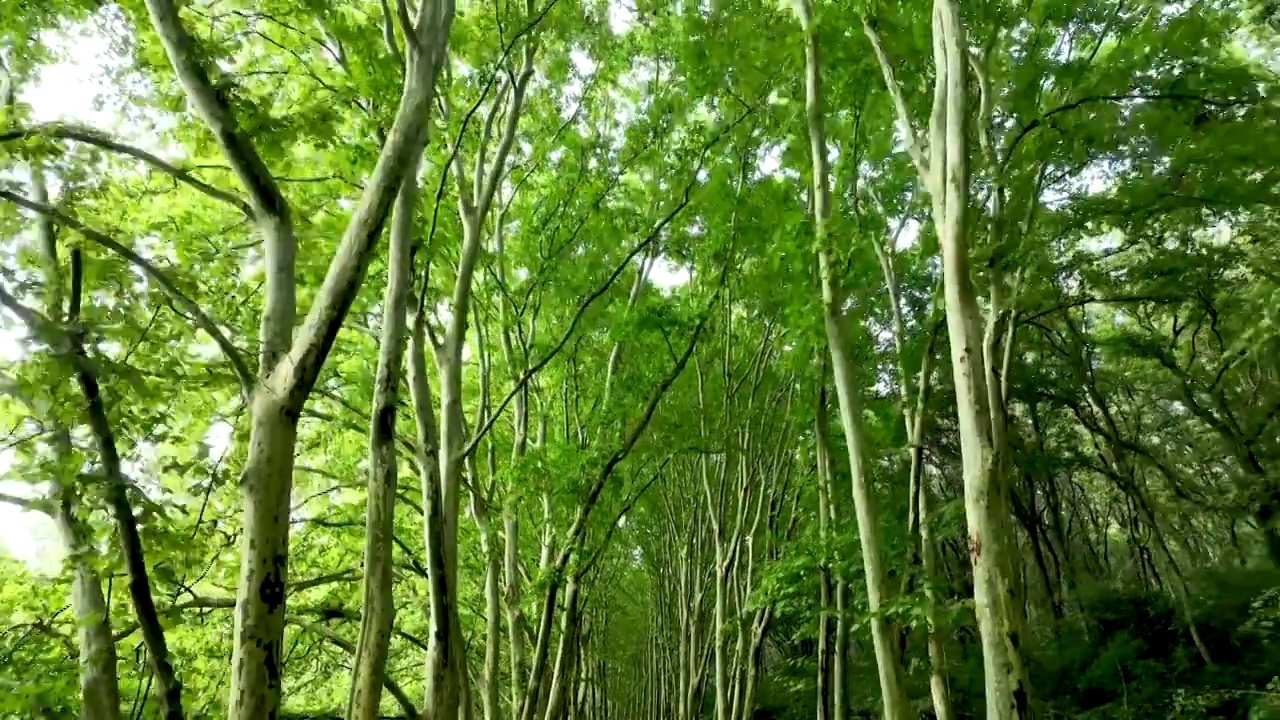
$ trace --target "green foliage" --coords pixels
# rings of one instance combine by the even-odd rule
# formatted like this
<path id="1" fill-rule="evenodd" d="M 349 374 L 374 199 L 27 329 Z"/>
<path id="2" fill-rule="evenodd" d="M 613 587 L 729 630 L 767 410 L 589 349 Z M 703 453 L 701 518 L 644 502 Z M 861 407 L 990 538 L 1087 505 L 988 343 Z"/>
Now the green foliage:
<path id="1" fill-rule="evenodd" d="M 468 313 L 462 411 L 470 433 L 496 415 L 467 468 L 459 505 L 458 612 L 471 675 L 480 678 L 487 619 L 484 541 L 498 554 L 513 542 L 529 647 L 546 591 L 560 589 L 551 645 L 559 638 L 565 575 L 581 574 L 585 656 L 603 663 L 604 685 L 619 708 L 648 681 L 671 691 L 723 641 L 742 680 L 738 646 L 763 619 L 755 718 L 814 717 L 821 618 L 848 626 L 850 717 L 880 714 L 868 596 L 837 397 L 829 390 L 831 488 L 817 467 L 816 395 L 831 374 L 813 234 L 802 32 L 785 2 L 623 2 L 535 3 L 536 28 L 522 3 L 460 3 L 419 177 L 413 283 L 436 341 L 451 316 L 463 236 L 457 176 L 492 158 L 507 112 L 492 105 L 518 73 L 525 42 L 535 49 L 534 74 L 484 235 Z M 1280 483 L 1280 157 L 1275 7 L 1265 0 L 962 2 L 974 66 L 992 87 L 988 125 L 971 97 L 971 273 L 984 310 L 997 290 L 1006 293 L 1008 434 L 1004 474 L 1034 704 L 1046 717 L 1259 718 L 1280 716 Z M 0 328 L 0 497 L 14 502 L 15 531 L 56 538 L 39 570 L 0 557 L 0 717 L 73 717 L 79 712 L 78 653 L 66 543 L 44 515 L 60 492 L 74 498 L 83 558 L 107 597 L 119 656 L 120 694 L 132 719 L 157 715 L 83 396 L 54 332 L 65 322 L 73 251 L 82 259 L 79 318 L 126 474 L 159 612 L 191 717 L 225 715 L 242 529 L 239 511 L 251 416 L 232 365 L 175 294 L 67 217 L 139 254 L 210 318 L 255 368 L 266 277 L 261 229 L 239 207 L 245 189 L 173 71 L 142 1 L 0 4 L 0 135 L 0 191 L 32 199 L 34 172 L 48 179 L 58 263 L 50 270 L 37 211 L 0 201 L 0 285 L 14 297 Z M 861 25 L 874 21 L 916 128 L 926 136 L 935 74 L 928 4 L 816 2 L 833 200 L 829 247 L 848 316 L 861 426 L 890 591 L 880 610 L 899 635 L 913 708 L 930 713 L 928 632 L 941 636 L 947 682 L 960 717 L 982 715 L 984 666 L 973 607 L 959 430 L 930 201 L 904 151 L 897 109 Z M 298 239 L 298 312 L 313 303 L 391 124 L 405 69 L 382 37 L 385 20 L 401 53 L 405 39 L 378 1 L 192 0 L 180 12 L 218 91 L 287 198 Z M 300 418 L 292 496 L 283 714 L 341 714 L 360 613 L 370 421 L 389 257 L 379 249 Z M 423 696 L 422 641 L 431 631 L 416 427 L 406 386 L 396 424 L 400 457 L 394 538 L 396 620 L 387 671 L 415 702 Z M 926 574 L 914 526 L 906 420 L 924 381 L 923 491 L 937 568 Z M 78 44 L 112 51 L 72 88 L 50 88 L 86 65 Z M 504 578 L 498 684 L 511 682 Z M 727 561 L 725 626 L 714 627 L 715 579 Z M 711 672 L 685 718 L 713 713 Z M 73 116 L 51 125 L 49 97 L 62 95 Z M 114 141 L 163 157 L 163 166 L 120 151 Z M 16 303 L 53 320 L 28 329 Z M 561 576 L 548 564 L 579 538 Z M 849 584 L 843 618 L 832 599 L 841 580 Z M 672 373 L 692 341 L 689 366 Z"/>

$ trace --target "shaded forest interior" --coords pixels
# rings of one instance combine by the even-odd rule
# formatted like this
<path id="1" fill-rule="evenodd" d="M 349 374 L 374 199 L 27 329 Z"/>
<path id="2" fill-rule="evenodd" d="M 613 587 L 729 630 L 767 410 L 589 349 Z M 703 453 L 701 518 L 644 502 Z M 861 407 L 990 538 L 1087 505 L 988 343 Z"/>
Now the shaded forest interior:
<path id="1" fill-rule="evenodd" d="M 0 717 L 57 719 L 774 720 L 1099 718 L 1280 719 L 1280 8 L 1270 0 L 933 0 L 910 3 L 821 0 L 59 0 L 4 4 L 0 17 L 0 455 Z"/>

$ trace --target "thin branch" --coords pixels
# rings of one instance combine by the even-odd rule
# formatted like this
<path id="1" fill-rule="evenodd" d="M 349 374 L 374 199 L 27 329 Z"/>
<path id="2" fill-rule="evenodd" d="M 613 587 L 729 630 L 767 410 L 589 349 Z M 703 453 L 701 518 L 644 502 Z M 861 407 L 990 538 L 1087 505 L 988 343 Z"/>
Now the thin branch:
<path id="1" fill-rule="evenodd" d="M 59 223 L 76 231 L 85 237 L 120 256 L 140 269 L 159 285 L 161 289 L 190 314 L 198 327 L 210 335 L 231 364 L 245 394 L 251 393 L 254 384 L 253 374 L 240 351 L 221 330 L 208 314 L 193 300 L 181 291 L 167 273 L 133 251 L 106 235 L 85 225 L 72 216 L 48 205 L 39 203 L 9 191 L 0 189 L 0 198 L 53 219 Z"/>
<path id="2" fill-rule="evenodd" d="M 588 572 L 603 555 L 608 546 L 614 532 L 625 515 L 630 512 L 652 485 L 659 479 L 675 453 L 669 453 L 660 465 L 638 491 L 632 494 L 627 500 L 622 508 L 617 512 L 604 537 L 596 550 L 588 560 L 578 570 L 576 574 L 580 576 Z"/>
<path id="3" fill-rule="evenodd" d="M 1221 100 L 1190 93 L 1144 93 L 1139 92 L 1127 94 L 1099 95 L 1085 97 L 1049 110 L 1022 127 L 1012 140 L 1001 161 L 1001 171 L 1010 161 L 1015 151 L 1028 134 L 1047 123 L 1053 116 L 1074 110 L 1090 104 L 1105 102 L 1120 102 L 1136 100 L 1151 101 L 1175 101 L 1196 102 L 1218 108 L 1227 108 L 1256 103 L 1254 99 Z"/>
<path id="4" fill-rule="evenodd" d="M 248 203 L 235 194 L 215 187 L 198 179 L 189 172 L 167 162 L 155 155 L 137 147 L 123 143 L 98 130 L 61 123 L 53 122 L 22 128 L 13 128 L 0 134 L 0 143 L 16 140 L 43 136 L 80 142 L 135 158 L 217 200 L 231 205 L 252 218 L 252 209 Z"/>
<path id="5" fill-rule="evenodd" d="M 24 323 L 32 333 L 36 334 L 45 327 L 51 325 L 50 321 L 38 312 L 24 305 L 2 285 L 0 285 L 0 304 L 6 307 Z"/>
<path id="6" fill-rule="evenodd" d="M 356 651 L 356 646 L 342 637 L 332 629 L 290 613 L 284 617 L 286 621 L 319 636 L 349 654 L 354 655 Z M 403 689 L 384 672 L 382 680 L 385 687 L 397 701 L 408 718 L 418 718 L 417 710 Z"/>
<path id="7" fill-rule="evenodd" d="M 667 392 L 683 372 L 697 345 L 717 303 L 723 286 L 723 281 L 711 299 L 708 307 L 699 320 L 683 352 L 649 397 L 639 418 L 628 431 L 622 442 L 603 466 L 593 486 L 578 508 L 578 512 L 566 536 L 565 544 L 555 566 L 556 573 L 562 573 L 571 554 L 575 551 L 589 515 L 613 471 L 627 458 L 646 430 Z"/>
<path id="8" fill-rule="evenodd" d="M 925 157 L 925 150 L 915 129 L 902 90 L 902 86 L 884 49 L 881 38 L 873 20 L 865 16 L 862 19 L 863 32 L 870 41 L 880 67 L 895 110 L 896 121 L 903 136 L 907 151 L 921 176 L 926 178 L 930 176 L 928 162 Z"/>
<path id="9" fill-rule="evenodd" d="M 573 336 L 580 321 L 595 301 L 604 295 L 631 263 L 633 259 L 657 240 L 661 233 L 690 202 L 692 190 L 709 151 L 727 131 L 735 127 L 753 113 L 751 108 L 703 146 L 699 161 L 685 187 L 680 201 L 652 230 L 647 237 L 631 249 L 604 282 L 579 304 L 566 329 L 557 343 L 540 359 L 526 370 L 495 409 L 476 430 L 471 439 L 461 452 L 463 458 L 473 453 L 508 405 L 536 374 L 559 354 Z"/>
<path id="10" fill-rule="evenodd" d="M 21 508 L 26 511 L 37 512 L 48 515 L 52 515 L 52 508 L 45 502 L 38 498 L 25 498 L 12 495 L 5 493 L 0 493 L 0 502 L 14 505 Z"/>
<path id="11" fill-rule="evenodd" d="M 1139 302 L 1160 302 L 1170 300 L 1165 297 L 1154 295 L 1134 295 L 1130 296 L 1101 297 L 1089 296 L 1064 302 L 1042 311 L 1017 318 L 1018 324 L 1033 324 L 1041 318 L 1068 309 L 1085 306 L 1091 304 L 1119 304 Z"/>
<path id="12" fill-rule="evenodd" d="M 291 584 L 291 592 L 297 592 L 324 585 L 345 582 L 356 582 L 360 580 L 362 575 L 354 570 L 348 569 L 341 571 L 319 576 Z"/>
<path id="13" fill-rule="evenodd" d="M 471 120 L 499 79 L 499 70 L 505 63 L 516 43 L 519 39 L 536 28 L 559 0 L 550 0 L 547 5 L 504 46 L 503 51 L 487 81 L 476 100 L 467 111 L 452 145 L 449 158 L 442 166 L 444 170 L 435 195 L 435 209 L 426 245 L 430 247 L 437 225 L 438 213 L 449 169 L 455 165 L 463 138 Z M 447 98 L 443 94 L 440 98 L 442 103 L 447 103 Z M 501 104 L 495 101 L 495 105 Z"/>

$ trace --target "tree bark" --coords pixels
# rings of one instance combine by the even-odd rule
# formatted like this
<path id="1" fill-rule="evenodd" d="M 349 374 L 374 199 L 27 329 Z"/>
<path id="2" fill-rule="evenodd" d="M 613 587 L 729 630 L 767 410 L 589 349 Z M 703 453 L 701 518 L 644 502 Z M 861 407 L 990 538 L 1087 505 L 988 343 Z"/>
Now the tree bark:
<path id="1" fill-rule="evenodd" d="M 80 716 L 85 720 L 117 720 L 120 706 L 117 670 L 117 655 L 100 578 L 87 555 L 93 546 L 88 541 L 88 530 L 75 515 L 75 500 L 71 489 L 59 483 L 55 490 L 55 519 L 72 563 L 73 579 L 71 601 L 77 627 L 80 676 Z"/>
<path id="2" fill-rule="evenodd" d="M 823 386 L 820 390 L 817 408 L 816 434 L 819 508 L 819 535 L 823 548 L 819 561 L 819 618 L 817 639 L 816 716 L 818 720 L 833 720 L 832 708 L 834 699 L 831 684 L 833 679 L 831 638 L 832 632 L 832 593 L 831 570 L 827 549 L 830 543 L 829 530 L 831 475 L 830 459 L 827 455 L 826 405 L 825 396 L 826 369 L 824 362 L 821 380 Z"/>
<path id="3" fill-rule="evenodd" d="M 447 669 L 437 690 L 431 683 L 433 672 L 428 673 L 428 712 L 440 720 L 453 719 L 458 689 L 465 683 L 465 659 L 462 655 L 461 632 L 457 612 L 458 527 L 461 477 L 468 454 L 465 417 L 463 411 L 462 362 L 474 275 L 482 244 L 482 228 L 506 169 L 507 158 L 514 143 L 526 89 L 533 75 L 534 39 L 525 39 L 524 57 L 521 74 L 511 89 L 503 130 L 490 167 L 486 171 L 484 157 L 488 138 L 482 138 L 474 170 L 474 183 L 470 191 L 459 159 L 455 156 L 455 172 L 459 187 L 459 212 L 463 229 L 463 239 L 451 300 L 451 319 L 441 346 L 435 349 L 440 386 L 439 480 L 440 484 L 441 530 L 438 535 L 444 562 L 444 604 L 448 609 L 446 619 L 453 639 L 446 649 L 454 655 L 446 659 L 432 656 L 432 650 L 428 651 L 428 667 Z M 501 97 L 494 100 L 494 112 L 504 103 Z M 526 2 L 526 9 L 532 19 L 534 7 Z M 433 629 L 433 637 L 440 631 Z"/>
<path id="4" fill-rule="evenodd" d="M 968 117 L 965 34 L 956 0 L 936 0 L 934 12 L 935 58 L 939 60 L 937 72 L 944 102 L 942 124 L 931 131 L 934 171 L 940 182 L 934 191 L 934 218 L 943 255 L 944 291 L 961 445 L 969 551 L 974 577 L 974 599 L 984 655 L 988 719 L 999 720 L 1029 717 L 1029 689 L 1021 657 L 1020 619 L 1011 564 L 1016 551 L 1008 523 L 1008 498 L 1000 462 L 1003 414 L 991 404 L 992 370 L 983 352 L 985 332 L 971 277 L 966 221 L 969 199 L 968 140 L 965 133 Z"/>
<path id="5" fill-rule="evenodd" d="M 845 665 L 848 636 L 845 608 L 847 583 L 838 567 L 833 572 L 831 559 L 827 559 L 824 574 L 822 597 L 824 616 L 819 635 L 820 661 L 825 667 L 820 669 L 820 679 L 826 686 L 820 694 L 819 715 L 826 713 L 831 720 L 844 720 L 847 714 L 845 692 L 847 682 Z M 824 361 L 815 414 L 815 429 L 820 505 L 820 528 L 825 544 L 827 540 L 827 525 L 836 523 L 835 490 L 831 458 L 829 452 L 830 443 L 826 383 L 826 365 Z M 832 629 L 831 614 L 834 609 L 834 637 L 828 637 Z M 839 563 L 840 558 L 836 557 L 834 562 Z"/>
<path id="6" fill-rule="evenodd" d="M 897 643 L 889 623 L 879 611 L 890 596 L 872 491 L 865 467 L 865 443 L 860 425 L 861 404 L 856 386 L 855 371 L 849 349 L 848 320 L 843 311 L 844 298 L 838 287 L 829 256 L 827 226 L 830 216 L 830 184 L 821 90 L 821 73 L 818 38 L 812 0 L 796 0 L 795 7 L 806 36 L 806 111 L 813 169 L 812 197 L 815 238 L 818 248 L 823 297 L 824 318 L 843 430 L 846 438 L 853 486 L 852 493 L 862 551 L 873 644 L 877 662 L 884 716 L 887 720 L 904 720 L 910 716 L 905 686 L 905 673 L 898 655 Z"/>
<path id="7" fill-rule="evenodd" d="M 68 332 L 71 348 L 71 357 L 85 402 L 90 427 L 96 441 L 106 481 L 106 493 L 117 527 L 117 533 L 127 570 L 129 591 L 157 686 L 162 716 L 169 720 L 182 719 L 181 688 L 170 660 L 163 630 L 159 620 L 151 590 L 143 548 L 128 494 L 128 482 L 124 476 L 114 437 L 101 395 L 96 372 L 88 356 L 78 331 Z"/>
<path id="8" fill-rule="evenodd" d="M 361 627 L 352 662 L 352 680 L 347 711 L 347 720 L 374 720 L 378 714 L 395 611 L 393 592 L 393 536 L 398 473 L 395 430 L 401 372 L 406 342 L 407 314 L 410 295 L 414 219 L 418 188 L 416 173 L 418 161 L 414 158 L 401 185 L 396 201 L 391 230 L 388 276 L 383 305 L 383 321 L 370 424 L 370 464 L 367 499 Z"/>
<path id="9" fill-rule="evenodd" d="M 481 680 L 481 702 L 485 720 L 498 720 L 500 710 L 499 701 L 499 652 L 501 641 L 501 602 L 499 554 L 489 516 L 488 503 L 482 498 L 474 496 L 475 514 L 480 536 L 481 551 L 485 561 L 485 578 L 484 587 L 486 615 L 485 638 L 485 652 Z"/>
<path id="10" fill-rule="evenodd" d="M 932 214 L 942 251 L 945 303 L 960 434 L 969 553 L 973 570 L 975 611 L 983 646 L 988 719 L 1009 720 L 1028 717 L 1030 688 L 1021 659 L 1021 619 L 1013 566 L 1015 544 L 1008 522 L 1008 489 L 1002 471 L 1004 428 L 1003 394 L 994 376 L 989 349 L 996 328 L 985 325 L 971 277 L 966 219 L 970 197 L 967 125 L 970 110 L 966 82 L 968 63 L 965 34 L 957 0 L 935 0 L 932 17 L 935 76 L 933 103 L 926 149 L 914 129 L 898 82 L 873 23 L 865 17 L 862 25 L 881 67 L 908 150 L 932 201 Z"/>
<path id="11" fill-rule="evenodd" d="M 580 587 L 578 577 L 571 575 L 566 582 L 563 617 L 556 658 L 546 705 L 544 720 L 561 720 L 563 714 L 574 657 L 579 621 Z"/>
<path id="12" fill-rule="evenodd" d="M 298 419 L 363 279 L 390 208 L 410 167 L 425 146 L 437 72 L 446 59 L 444 51 L 454 15 L 454 0 L 419 3 L 414 20 L 403 12 L 401 20 L 406 39 L 405 80 L 396 116 L 376 164 L 350 220 L 318 294 L 297 337 L 293 337 L 296 280 L 293 271 L 295 246 L 288 204 L 250 142 L 236 124 L 231 108 L 211 83 L 193 39 L 183 26 L 174 0 L 147 0 L 146 4 L 155 30 L 197 114 L 207 123 L 247 193 L 266 246 L 266 305 L 262 316 L 260 377 L 251 402 L 250 445 L 243 478 L 242 540 L 229 707 L 231 720 L 275 717 L 279 711 L 287 571 L 290 500 Z"/>
<path id="13" fill-rule="evenodd" d="M 52 514 L 66 548 L 73 574 L 71 603 L 77 627 L 80 675 L 80 712 L 83 720 L 116 720 L 120 707 L 116 650 L 109 622 L 108 608 L 102 590 L 100 577 L 92 562 L 93 546 L 89 527 L 77 517 L 78 496 L 72 480 L 59 478 L 51 484 Z M 58 253 L 56 228 L 50 215 L 41 213 L 37 218 L 37 234 L 42 252 L 46 315 L 57 323 L 64 319 L 64 286 Z M 50 202 L 43 168 L 33 164 L 31 168 L 33 201 L 45 205 Z M 68 460 L 73 450 L 69 431 L 62 425 L 53 428 L 55 450 L 63 460 Z M 71 311 L 78 316 L 79 290 L 77 286 Z M 73 259 L 73 274 L 79 272 L 78 262 Z M 73 286 L 80 279 L 73 278 Z"/>
<path id="14" fill-rule="evenodd" d="M 443 514 L 439 476 L 440 465 L 437 426 L 426 360 L 425 307 L 420 293 L 410 337 L 408 375 L 416 428 L 416 461 L 420 477 L 424 512 L 423 527 L 429 590 L 429 629 L 427 660 L 425 671 L 425 713 L 429 720 L 445 720 L 445 716 L 435 714 L 438 708 L 452 708 L 456 716 L 458 701 L 457 684 L 450 681 L 456 674 L 449 661 L 457 654 L 451 650 L 452 638 L 450 631 L 448 598 L 443 543 Z"/>

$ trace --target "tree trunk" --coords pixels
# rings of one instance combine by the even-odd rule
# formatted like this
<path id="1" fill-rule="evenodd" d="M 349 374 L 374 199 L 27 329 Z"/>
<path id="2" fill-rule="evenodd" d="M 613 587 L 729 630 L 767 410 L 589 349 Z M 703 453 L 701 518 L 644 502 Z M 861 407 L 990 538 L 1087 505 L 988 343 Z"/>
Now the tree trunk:
<path id="1" fill-rule="evenodd" d="M 509 683 L 510 687 L 509 706 L 512 720 L 519 720 L 527 678 L 527 674 L 522 585 L 519 569 L 520 546 L 519 519 L 512 502 L 508 501 L 502 507 L 503 531 L 503 597 L 506 607 L 510 670 Z M 529 391 L 526 385 L 514 395 L 513 410 L 512 463 L 518 463 L 525 454 L 527 447 L 529 416 L 528 409 Z M 525 370 L 517 372 L 516 368 L 525 364 L 517 361 L 511 337 L 511 327 L 506 305 L 500 304 L 500 317 L 503 324 L 500 339 L 505 361 L 511 371 L 513 383 L 518 381 Z M 494 228 L 500 282 L 505 284 L 506 276 L 501 216 Z"/>
<path id="2" fill-rule="evenodd" d="M 830 461 L 826 449 L 825 363 L 823 367 L 816 422 L 819 511 L 819 533 L 823 548 L 819 563 L 819 582 L 820 602 L 817 641 L 816 716 L 818 720 L 833 720 L 832 709 L 834 699 L 831 685 L 833 679 L 831 638 L 832 632 L 832 597 L 831 569 L 827 552 L 830 545 L 829 532 L 831 473 Z"/>
<path id="3" fill-rule="evenodd" d="M 450 662 L 458 653 L 452 649 L 449 598 L 443 535 L 444 530 L 437 426 L 426 361 L 425 308 L 420 294 L 410 337 L 408 375 L 416 428 L 416 462 L 420 476 L 424 513 L 423 527 L 429 590 L 429 629 L 427 657 L 425 669 L 425 700 L 424 715 L 431 720 L 455 720 L 460 700 L 456 668 Z M 438 714 L 445 708 L 452 708 L 452 716 Z"/>
<path id="4" fill-rule="evenodd" d="M 956 0 L 936 0 L 934 12 L 935 60 L 944 103 L 941 125 L 932 129 L 933 168 L 939 181 L 933 189 L 934 220 L 943 255 L 944 293 L 961 445 L 969 552 L 973 570 L 975 611 L 982 640 L 986 683 L 987 715 L 992 720 L 1023 718 L 1029 715 L 1029 688 L 1021 658 L 1020 624 L 1011 564 L 1016 550 L 1008 523 L 1008 500 L 1000 462 L 1003 414 L 990 403 L 991 384 L 995 381 L 983 350 L 983 321 L 971 278 L 966 219 L 969 196 L 966 70 L 967 66 L 965 34 Z"/>
<path id="5" fill-rule="evenodd" d="M 835 612 L 836 616 L 835 631 L 832 650 L 832 661 L 831 665 L 832 675 L 831 687 L 832 691 L 832 720 L 846 720 L 848 713 L 847 689 L 848 685 L 847 664 L 849 642 L 848 638 L 847 597 L 848 582 L 841 574 L 837 574 L 835 592 Z"/>
<path id="6" fill-rule="evenodd" d="M 520 578 L 518 565 L 519 543 L 519 523 L 515 511 L 508 502 L 503 509 L 504 537 L 504 581 L 506 590 L 507 624 L 510 670 L 510 696 L 509 700 L 511 720 L 520 720 L 520 708 L 523 702 L 524 689 L 527 682 L 525 641 Z"/>
<path id="7" fill-rule="evenodd" d="M 927 145 L 923 146 L 912 121 L 892 64 L 886 56 L 873 22 L 865 16 L 862 24 L 882 71 L 908 152 L 932 201 L 932 216 L 942 251 L 945 305 L 960 434 L 969 553 L 973 570 L 975 611 L 983 646 L 987 715 L 992 720 L 1022 718 L 1028 716 L 1030 689 L 1020 656 L 1021 627 L 1014 567 L 1014 538 L 1008 524 L 1008 491 L 1001 467 L 1004 439 L 1003 391 L 993 376 L 995 323 L 1003 309 L 994 306 L 990 324 L 986 329 L 972 283 L 966 221 L 969 198 L 967 119 L 970 111 L 966 83 L 968 61 L 965 35 L 957 0 L 935 0 L 932 17 L 935 82 Z"/>
<path id="8" fill-rule="evenodd" d="M 831 720 L 845 720 L 847 714 L 845 697 L 847 681 L 845 664 L 848 641 L 848 626 L 845 614 L 847 583 L 839 567 L 832 569 L 830 558 L 824 568 L 822 595 L 824 618 L 820 626 L 819 645 L 819 662 L 827 667 L 820 670 L 820 681 L 826 683 L 825 693 L 820 693 L 819 715 L 825 712 Z M 819 477 L 820 531 L 826 544 L 828 524 L 835 524 L 837 517 L 835 510 L 835 488 L 829 448 L 829 431 L 826 383 L 826 367 L 824 361 L 815 414 L 815 428 L 817 463 Z M 827 636 L 831 633 L 832 600 L 834 600 L 834 637 Z M 837 556 L 833 560 L 838 564 L 841 559 Z"/>
<path id="9" fill-rule="evenodd" d="M 74 496 L 69 488 L 59 486 L 55 491 L 55 518 L 72 563 L 73 579 L 71 602 L 77 625 L 78 637 L 81 699 L 80 716 L 84 720 L 117 720 L 120 704 L 117 671 L 117 656 L 100 579 L 87 555 L 93 547 L 88 540 L 87 529 L 76 517 Z"/>
<path id="10" fill-rule="evenodd" d="M 231 720 L 269 717 L 260 707 L 278 708 L 280 701 L 280 671 L 283 649 L 285 586 L 287 575 L 289 513 L 297 420 L 280 401 L 264 390 L 254 396 L 251 414 L 250 445 L 242 487 L 242 548 L 235 617 L 235 642 L 232 659 L 232 687 Z"/>
<path id="11" fill-rule="evenodd" d="M 253 215 L 263 235 L 267 270 L 258 383 L 251 402 L 250 448 L 244 470 L 241 555 L 230 688 L 229 717 L 233 720 L 274 717 L 279 713 L 281 681 L 290 502 L 298 419 L 363 279 L 390 208 L 413 161 L 419 157 L 426 142 L 437 72 L 446 59 L 444 51 L 454 16 L 454 0 L 419 3 L 414 18 L 403 12 L 402 29 L 407 34 L 404 82 L 396 116 L 360 200 L 353 211 L 321 287 L 296 338 L 292 337 L 296 281 L 293 270 L 295 248 L 288 203 L 249 139 L 237 125 L 232 109 L 211 81 L 193 37 L 183 27 L 175 0 L 146 0 L 153 26 L 195 111 L 208 126 L 250 198 Z"/>
<path id="12" fill-rule="evenodd" d="M 395 611 L 393 592 L 393 540 L 398 471 L 395 430 L 401 372 L 406 340 L 407 315 L 412 267 L 413 222 L 418 191 L 416 175 L 418 162 L 416 156 L 410 166 L 397 196 L 392 225 L 387 285 L 383 305 L 383 321 L 370 427 L 370 463 L 367 503 L 361 626 L 352 664 L 352 681 L 347 712 L 347 720 L 374 720 L 378 713 Z"/>
<path id="13" fill-rule="evenodd" d="M 498 720 L 499 711 L 499 652 L 501 640 L 501 621 L 500 572 L 498 552 L 489 516 L 488 504 L 481 498 L 475 498 L 477 524 L 479 529 L 481 551 L 485 561 L 485 578 L 484 589 L 486 604 L 485 651 L 482 675 L 481 702 L 485 720 Z"/>
<path id="14" fill-rule="evenodd" d="M 440 386 L 439 493 L 441 513 L 439 530 L 433 537 L 439 543 L 444 566 L 442 606 L 446 608 L 445 627 L 432 629 L 432 638 L 441 633 L 452 637 L 449 643 L 428 650 L 428 667 L 440 669 L 439 686 L 428 684 L 427 712 L 439 720 L 453 720 L 460 711 L 461 689 L 464 683 L 465 663 L 457 614 L 458 523 L 460 506 L 460 484 L 464 465 L 465 421 L 462 405 L 462 360 L 473 275 L 480 249 L 480 220 L 472 215 L 463 218 L 464 240 L 453 296 L 452 319 L 442 347 L 436 352 Z M 433 652 L 449 652 L 448 658 L 434 657 Z M 434 671 L 427 676 L 431 681 Z"/>
<path id="15" fill-rule="evenodd" d="M 428 666 L 444 669 L 438 706 L 429 701 L 427 711 L 439 720 L 453 720 L 456 689 L 466 684 L 461 630 L 457 612 L 458 528 L 461 477 L 466 457 L 466 427 L 463 409 L 462 360 L 474 275 L 482 244 L 482 228 L 506 169 L 507 157 L 514 143 L 526 88 L 533 74 L 535 39 L 525 39 L 521 74 L 511 88 L 502 134 L 487 173 L 483 161 L 487 138 L 482 138 L 472 187 L 468 189 L 459 161 L 455 160 L 456 177 L 459 182 L 459 211 L 464 232 L 451 300 L 451 317 L 443 343 L 436 353 L 440 384 L 440 402 L 439 473 L 442 529 L 438 536 L 444 561 L 444 604 L 447 609 L 448 634 L 453 637 L 447 649 L 453 655 L 446 659 L 435 657 L 428 651 Z M 526 2 L 526 9 L 532 20 L 534 8 L 531 2 Z M 493 112 L 502 107 L 502 98 L 495 98 Z M 429 699 L 434 690 L 428 684 Z"/>
<path id="16" fill-rule="evenodd" d="M 96 442 L 106 482 L 106 493 L 117 527 L 117 534 L 127 571 L 129 592 L 143 637 L 152 671 L 156 680 L 162 715 L 167 720 L 182 719 L 181 689 L 169 657 L 165 636 L 156 611 L 140 536 L 128 494 L 128 487 L 94 368 L 83 345 L 82 330 L 73 330 L 67 334 L 71 349 L 70 354 L 85 403 L 89 424 Z M 78 255 L 72 255 L 73 275 L 79 276 Z M 72 323 L 78 323 L 78 317 L 70 317 Z M 78 299 L 73 298 L 73 307 L 78 306 Z M 73 280 L 73 288 L 79 285 L 78 280 Z"/>
<path id="17" fill-rule="evenodd" d="M 852 491 L 865 572 L 871 629 L 885 717 L 889 720 L 903 720 L 910 715 L 905 687 L 905 675 L 898 653 L 897 643 L 889 623 L 879 611 L 890 595 L 871 489 L 864 462 L 864 441 L 860 424 L 861 404 L 855 384 L 855 372 L 849 352 L 848 321 L 843 312 L 843 300 L 829 258 L 827 226 L 830 216 L 830 185 L 821 91 L 821 74 L 818 39 L 811 0 L 798 0 L 795 6 L 806 35 L 806 110 L 813 168 L 812 206 L 823 290 L 824 317 L 842 425 L 847 443 L 853 487 Z"/>
<path id="18" fill-rule="evenodd" d="M 564 601 L 565 605 L 555 665 L 546 704 L 544 720 L 561 720 L 564 710 L 574 658 L 579 619 L 580 588 L 578 578 L 572 575 L 567 580 Z"/>
<path id="19" fill-rule="evenodd" d="M 955 716 L 952 707 L 946 673 L 946 662 L 943 639 L 940 628 L 941 619 L 938 612 L 936 556 L 928 514 L 928 499 L 929 489 L 922 475 L 918 493 L 919 536 L 921 552 L 921 562 L 925 583 L 924 589 L 926 602 L 925 608 L 928 627 L 927 650 L 930 663 L 930 691 L 937 720 L 954 720 Z"/>
<path id="20" fill-rule="evenodd" d="M 110 626 L 107 604 L 102 591 L 101 579 L 92 561 L 93 547 L 89 528 L 76 517 L 78 498 L 73 481 L 57 479 L 51 485 L 52 514 L 64 542 L 72 567 L 73 578 L 71 603 L 77 626 L 81 694 L 80 713 L 83 720 L 114 720 L 119 717 L 119 693 L 116 649 Z M 37 215 L 37 233 L 42 252 L 46 315 L 57 323 L 64 319 L 64 284 L 59 259 L 55 227 L 49 215 Z M 42 168 L 33 164 L 31 168 L 32 196 L 37 203 L 47 205 L 49 201 L 46 179 Z M 54 427 L 54 447 L 61 459 L 68 460 L 73 450 L 69 430 L 61 425 Z M 78 315 L 81 287 L 79 250 L 72 250 L 73 319 Z"/>
<path id="21" fill-rule="evenodd" d="M 755 704 L 765 636 L 772 616 L 772 607 L 759 610 L 754 623 L 750 651 L 750 657 L 744 681 L 742 712 L 741 720 L 751 720 L 755 713 Z"/>

